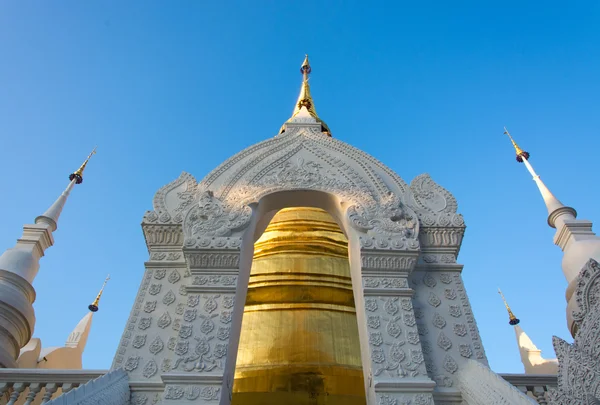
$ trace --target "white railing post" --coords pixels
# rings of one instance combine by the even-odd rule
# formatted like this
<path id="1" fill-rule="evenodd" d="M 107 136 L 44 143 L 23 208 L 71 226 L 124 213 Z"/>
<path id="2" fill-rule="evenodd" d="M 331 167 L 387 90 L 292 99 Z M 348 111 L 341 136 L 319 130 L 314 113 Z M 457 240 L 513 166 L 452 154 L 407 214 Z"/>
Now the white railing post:
<path id="1" fill-rule="evenodd" d="M 25 401 L 24 405 L 31 405 L 38 393 L 41 391 L 42 385 L 41 383 L 31 383 L 29 386 L 29 391 L 26 397 L 26 401 Z"/>
<path id="2" fill-rule="evenodd" d="M 52 398 L 53 394 L 57 391 L 58 387 L 58 384 L 54 383 L 49 383 L 44 385 L 46 386 L 44 387 L 45 391 L 41 404 L 46 404 Z"/>
<path id="3" fill-rule="evenodd" d="M 63 383 L 61 387 L 63 395 L 67 393 L 77 386 L 79 384 L 69 383 Z"/>
<path id="4" fill-rule="evenodd" d="M 546 405 L 548 404 L 546 396 L 547 391 L 544 386 L 538 387 L 540 386 L 535 386 L 533 389 L 533 393 L 537 401 L 540 405 Z"/>
<path id="5" fill-rule="evenodd" d="M 8 402 L 7 405 L 14 405 L 15 403 L 18 399 L 20 395 L 25 389 L 28 385 L 25 383 L 14 383 L 12 387 L 13 390 Z"/>
<path id="6" fill-rule="evenodd" d="M 6 394 L 7 394 L 10 387 L 10 384 L 6 382 L 2 382 L 4 383 L 0 383 L 0 401 L 3 401 Z"/>
<path id="7" fill-rule="evenodd" d="M 524 387 L 528 396 L 536 400 L 539 405 L 548 405 L 548 390 L 557 387 L 557 375 L 541 374 L 501 374 L 500 376 L 518 389 L 523 389 L 520 387 Z"/>

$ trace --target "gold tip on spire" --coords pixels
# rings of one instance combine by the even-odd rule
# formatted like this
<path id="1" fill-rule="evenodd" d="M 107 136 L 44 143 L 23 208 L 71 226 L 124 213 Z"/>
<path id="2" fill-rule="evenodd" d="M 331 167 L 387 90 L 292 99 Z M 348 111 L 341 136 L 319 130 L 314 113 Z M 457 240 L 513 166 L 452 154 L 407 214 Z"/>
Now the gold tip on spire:
<path id="1" fill-rule="evenodd" d="M 319 118 L 316 112 L 313 99 L 310 91 L 309 80 L 309 76 L 312 70 L 309 61 L 307 53 L 300 69 L 301 74 L 303 75 L 303 79 L 299 96 L 294 109 L 292 116 L 289 121 L 290 121 L 301 112 L 302 107 L 305 107 L 309 114 L 318 121 L 321 125 L 322 130 L 326 135 L 331 136 L 330 130 L 323 120 Z M 285 129 L 285 125 L 280 129 L 280 134 L 283 133 Z"/>
<path id="2" fill-rule="evenodd" d="M 506 134 L 509 138 L 516 152 L 516 159 L 519 163 L 523 162 L 523 159 L 529 159 L 530 154 L 528 152 L 524 151 L 519 147 L 510 134 L 506 127 L 504 127 L 504 134 Z"/>
<path id="3" fill-rule="evenodd" d="M 303 80 L 301 90 L 292 118 L 299 112 L 302 107 L 305 107 L 314 118 L 318 118 L 318 117 L 314 108 L 314 103 L 312 97 L 310 93 L 310 88 L 308 82 L 310 74 L 312 70 L 308 58 L 307 53 L 301 66 L 300 71 L 303 76 Z"/>
<path id="4" fill-rule="evenodd" d="M 306 74 L 310 74 L 311 73 L 311 69 L 309 61 L 308 54 L 306 54 L 300 70 L 303 75 L 306 73 Z"/>
<path id="5" fill-rule="evenodd" d="M 69 176 L 69 180 L 77 179 L 76 180 L 76 184 L 81 184 L 83 181 L 83 173 L 90 159 L 96 152 L 97 147 L 95 147 L 85 160 L 78 170 L 77 170 Z"/>
<path id="6" fill-rule="evenodd" d="M 509 317 L 509 324 L 514 326 L 520 323 L 520 319 L 516 318 L 508 304 L 500 288 L 498 288 L 498 292 L 500 295 L 507 310 Z"/>
<path id="7" fill-rule="evenodd" d="M 88 309 L 92 312 L 97 312 L 99 309 L 98 305 L 102 294 L 105 287 L 107 283 L 110 279 L 110 275 L 108 275 L 105 280 L 96 298 L 93 302 L 93 303 L 88 306 Z"/>

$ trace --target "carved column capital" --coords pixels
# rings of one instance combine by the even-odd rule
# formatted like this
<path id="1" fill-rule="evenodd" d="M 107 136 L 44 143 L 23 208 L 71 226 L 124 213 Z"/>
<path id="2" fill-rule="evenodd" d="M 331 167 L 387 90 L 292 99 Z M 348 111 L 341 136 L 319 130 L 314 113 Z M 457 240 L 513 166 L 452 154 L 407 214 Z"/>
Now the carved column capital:
<path id="1" fill-rule="evenodd" d="M 183 244 L 183 232 L 181 224 L 151 224 L 143 223 L 142 227 L 148 249 L 150 250 L 158 248 L 180 248 Z"/>
<path id="2" fill-rule="evenodd" d="M 369 249 L 362 248 L 361 253 L 362 275 L 373 274 L 389 275 L 391 274 L 407 276 L 413 269 L 417 262 L 419 251 L 396 251 Z"/>
<path id="3" fill-rule="evenodd" d="M 192 274 L 200 274 L 212 270 L 219 270 L 219 274 L 223 274 L 223 270 L 229 270 L 234 272 L 238 271 L 240 263 L 240 249 L 185 249 L 184 254 L 187 264 Z"/>

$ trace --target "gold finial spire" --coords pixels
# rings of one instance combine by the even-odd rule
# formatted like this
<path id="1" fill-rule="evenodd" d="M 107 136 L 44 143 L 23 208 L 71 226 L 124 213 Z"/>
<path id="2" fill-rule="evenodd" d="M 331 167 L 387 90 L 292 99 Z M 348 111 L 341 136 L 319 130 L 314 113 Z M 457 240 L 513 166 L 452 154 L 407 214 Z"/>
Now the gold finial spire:
<path id="1" fill-rule="evenodd" d="M 80 167 L 73 173 L 69 175 L 69 180 L 77 179 L 76 180 L 76 184 L 81 184 L 83 181 L 83 173 L 87 164 L 92 156 L 92 155 L 96 154 L 96 148 L 98 147 L 94 147 L 94 148 Z"/>
<path id="2" fill-rule="evenodd" d="M 504 134 L 508 135 L 509 138 L 516 152 L 516 160 L 520 163 L 522 163 L 524 158 L 525 160 L 529 159 L 530 155 L 528 152 L 524 151 L 519 147 L 510 134 L 506 127 L 504 127 Z"/>
<path id="3" fill-rule="evenodd" d="M 99 308 L 98 305 L 102 294 L 105 287 L 107 283 L 110 278 L 110 275 L 108 275 L 105 280 L 96 298 L 93 302 L 93 303 L 88 306 L 88 309 L 92 312 L 97 312 Z"/>
<path id="4" fill-rule="evenodd" d="M 299 97 L 293 113 L 292 118 L 300 112 L 301 107 L 305 106 L 308 111 L 314 118 L 319 118 L 314 107 L 314 103 L 312 97 L 310 93 L 310 88 L 308 82 L 310 74 L 312 70 L 308 58 L 307 54 L 304 61 L 301 66 L 300 71 L 303 76 L 303 80 Z"/>
<path id="5" fill-rule="evenodd" d="M 520 319 L 516 318 L 508 304 L 500 288 L 498 288 L 498 292 L 500 295 L 503 301 L 508 313 L 509 317 L 509 324 L 514 326 L 520 323 Z"/>
<path id="6" fill-rule="evenodd" d="M 292 115 L 291 120 L 300 113 L 302 107 L 305 107 L 309 114 L 321 124 L 322 131 L 329 136 L 331 136 L 330 130 L 324 121 L 318 117 L 315 108 L 313 99 L 310 91 L 309 80 L 309 76 L 312 70 L 309 61 L 308 55 L 306 55 L 300 69 L 301 74 L 303 75 L 303 79 L 299 96 Z M 281 134 L 285 131 L 285 125 L 280 131 Z"/>
<path id="7" fill-rule="evenodd" d="M 304 80 L 308 80 L 308 74 L 312 73 L 311 72 L 311 68 L 309 63 L 308 54 L 307 55 L 306 53 L 305 58 L 301 66 L 300 71 L 303 75 L 304 76 Z"/>

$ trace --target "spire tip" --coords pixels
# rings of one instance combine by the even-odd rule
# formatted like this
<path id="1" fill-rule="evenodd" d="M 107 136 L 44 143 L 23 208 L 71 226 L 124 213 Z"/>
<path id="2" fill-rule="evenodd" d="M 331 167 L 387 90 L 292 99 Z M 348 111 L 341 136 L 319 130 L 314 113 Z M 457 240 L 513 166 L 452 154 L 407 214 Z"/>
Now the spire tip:
<path id="1" fill-rule="evenodd" d="M 520 321 L 515 315 L 514 315 L 505 298 L 500 288 L 498 288 L 498 292 L 502 299 L 508 313 L 509 317 L 509 324 L 513 326 L 519 325 Z"/>
<path id="2" fill-rule="evenodd" d="M 83 173 L 87 164 L 92 156 L 97 153 L 96 152 L 97 146 L 95 146 L 91 152 L 81 166 L 73 173 L 69 175 L 69 180 L 72 181 L 75 179 L 76 184 L 81 184 L 83 181 Z"/>
<path id="3" fill-rule="evenodd" d="M 96 298 L 93 302 L 93 303 L 88 306 L 88 309 L 92 312 L 97 312 L 99 309 L 99 302 L 102 295 L 104 289 L 107 283 L 110 278 L 110 273 L 106 278 Z"/>
<path id="4" fill-rule="evenodd" d="M 516 143 L 507 129 L 505 125 L 504 128 L 504 134 L 506 134 L 509 138 L 516 152 L 516 158 L 517 162 L 522 163 L 523 159 L 528 160 L 530 156 L 531 155 L 527 152 L 522 150 Z"/>
<path id="5" fill-rule="evenodd" d="M 308 79 L 307 75 L 311 73 L 311 66 L 310 66 L 308 54 L 305 54 L 305 58 L 301 66 L 300 71 L 303 75 L 306 75 L 305 78 L 306 81 Z"/>

